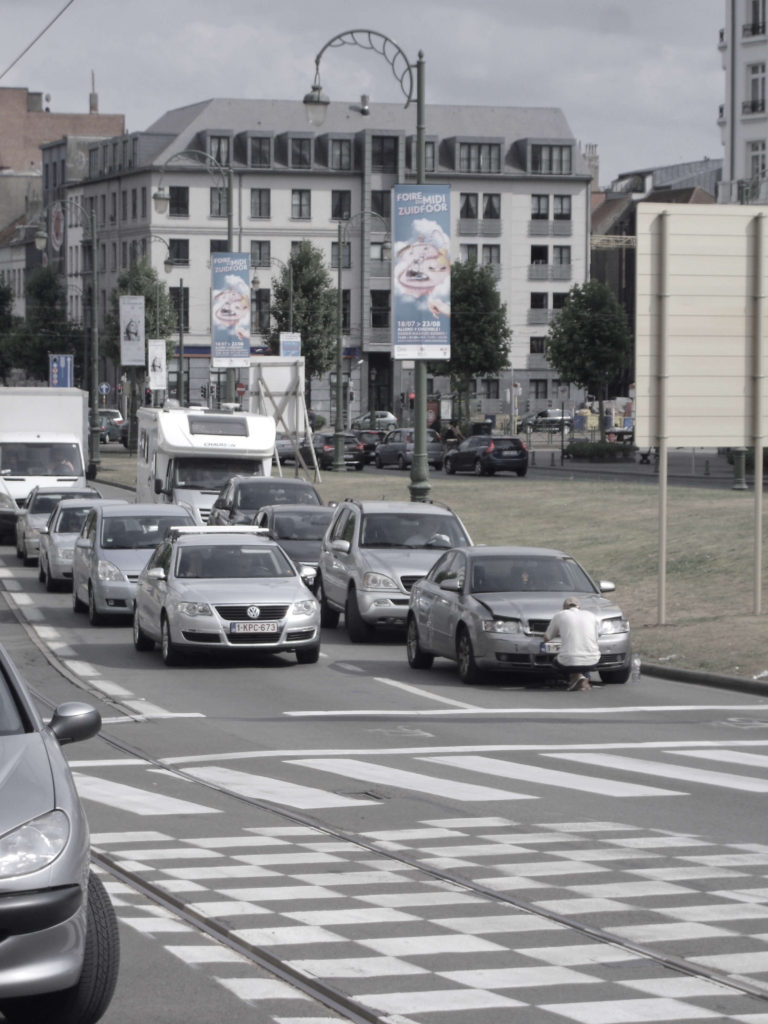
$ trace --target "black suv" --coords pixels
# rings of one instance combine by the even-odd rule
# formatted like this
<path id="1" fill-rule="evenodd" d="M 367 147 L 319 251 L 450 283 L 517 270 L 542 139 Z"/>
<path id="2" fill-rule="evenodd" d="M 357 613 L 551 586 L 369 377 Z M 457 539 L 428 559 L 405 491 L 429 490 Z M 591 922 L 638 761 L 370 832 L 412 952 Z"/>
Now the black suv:
<path id="1" fill-rule="evenodd" d="M 448 474 L 464 471 L 471 472 L 478 476 L 489 475 L 504 471 L 514 472 L 521 477 L 526 475 L 528 467 L 528 451 L 526 445 L 517 437 L 504 436 L 476 435 L 463 440 L 458 447 L 447 452 L 445 460 L 445 469 Z"/>
<path id="2" fill-rule="evenodd" d="M 312 484 L 301 479 L 276 477 L 234 476 L 228 480 L 212 507 L 208 525 L 222 525 L 251 524 L 258 510 L 265 505 L 288 504 L 323 505 L 322 499 Z"/>
<path id="3" fill-rule="evenodd" d="M 529 414 L 520 421 L 517 433 L 524 433 L 528 431 L 538 431 L 559 432 L 563 431 L 567 434 L 571 430 L 573 425 L 571 417 L 563 414 L 562 409 L 548 409 Z"/>

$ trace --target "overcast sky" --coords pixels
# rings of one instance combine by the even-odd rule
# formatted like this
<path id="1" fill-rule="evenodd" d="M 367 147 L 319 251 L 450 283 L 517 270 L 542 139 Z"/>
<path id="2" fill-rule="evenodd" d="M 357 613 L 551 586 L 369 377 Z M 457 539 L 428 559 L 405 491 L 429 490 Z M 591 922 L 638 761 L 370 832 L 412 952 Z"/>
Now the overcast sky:
<path id="1" fill-rule="evenodd" d="M 0 87 L 16 86 L 50 95 L 49 108 L 57 112 L 87 112 L 93 70 L 101 113 L 124 113 L 128 131 L 144 130 L 166 110 L 215 97 L 301 99 L 312 83 L 315 55 L 332 36 L 357 27 L 373 29 L 395 40 L 412 63 L 425 52 L 427 103 L 545 106 L 560 107 L 580 144 L 598 144 L 601 184 L 607 184 L 622 171 L 723 155 L 716 115 L 724 96 L 724 76 L 717 47 L 718 31 L 726 23 L 724 0 L 375 0 L 104 0 L 1 0 L 0 74 L 66 6 L 66 10 L 0 81 Z M 321 65 L 322 85 L 332 100 L 352 102 L 368 92 L 372 103 L 400 101 L 399 85 L 382 57 L 352 46 L 325 52 Z"/>

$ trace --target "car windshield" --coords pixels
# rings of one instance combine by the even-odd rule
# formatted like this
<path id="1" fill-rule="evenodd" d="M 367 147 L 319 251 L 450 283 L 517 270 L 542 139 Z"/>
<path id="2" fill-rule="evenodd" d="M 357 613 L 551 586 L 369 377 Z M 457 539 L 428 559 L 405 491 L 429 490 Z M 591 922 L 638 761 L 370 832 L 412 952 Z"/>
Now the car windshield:
<path id="1" fill-rule="evenodd" d="M 595 592 L 595 587 L 582 568 L 572 559 L 553 556 L 535 556 L 495 554 L 473 558 L 471 562 L 470 593 L 529 592 L 553 592 L 574 593 Z"/>
<path id="2" fill-rule="evenodd" d="M 191 517 L 184 515 L 165 515 L 143 514 L 110 517 L 106 517 L 102 522 L 101 541 L 102 548 L 109 550 L 132 549 L 153 549 L 163 540 L 170 527 L 175 526 L 193 525 Z"/>
<path id="3" fill-rule="evenodd" d="M 199 490 L 213 490 L 220 491 L 226 484 L 230 477 L 240 475 L 251 475 L 258 464 L 251 460 L 217 457 L 207 458 L 181 458 L 174 461 L 174 486 Z"/>
<path id="4" fill-rule="evenodd" d="M 17 474 L 33 476 L 83 476 L 83 470 L 79 447 L 74 443 L 15 442 L 2 445 L 0 452 L 0 472 L 4 475 L 12 476 Z"/>
<path id="5" fill-rule="evenodd" d="M 28 509 L 29 514 L 34 515 L 38 515 L 51 512 L 62 498 L 62 494 L 55 494 L 47 495 L 38 494 L 34 498 Z"/>
<path id="6" fill-rule="evenodd" d="M 238 489 L 236 500 L 236 506 L 240 509 L 249 509 L 255 511 L 265 505 L 282 504 L 292 504 L 296 503 L 314 505 L 320 505 L 320 501 L 311 485 L 287 486 L 278 479 L 268 481 L 262 480 L 252 482 L 244 482 Z"/>
<path id="7" fill-rule="evenodd" d="M 57 520 L 54 526 L 54 532 L 59 533 L 78 533 L 81 528 L 88 511 L 87 507 L 81 508 L 68 508 L 60 510 Z"/>
<path id="8" fill-rule="evenodd" d="M 468 544 L 468 539 L 457 520 L 452 515 L 444 515 L 409 513 L 398 514 L 386 513 L 369 513 L 364 516 L 361 527 L 361 548 L 446 548 Z"/>
<path id="9" fill-rule="evenodd" d="M 296 576 L 295 567 L 277 546 L 255 545 L 244 543 L 227 545 L 197 545 L 184 547 L 179 550 L 176 576 L 185 579 L 255 579 L 286 578 Z"/>
<path id="10" fill-rule="evenodd" d="M 285 540 L 322 540 L 333 512 L 331 508 L 303 512 L 299 515 L 277 514 L 274 518 L 274 531 L 278 539 Z"/>

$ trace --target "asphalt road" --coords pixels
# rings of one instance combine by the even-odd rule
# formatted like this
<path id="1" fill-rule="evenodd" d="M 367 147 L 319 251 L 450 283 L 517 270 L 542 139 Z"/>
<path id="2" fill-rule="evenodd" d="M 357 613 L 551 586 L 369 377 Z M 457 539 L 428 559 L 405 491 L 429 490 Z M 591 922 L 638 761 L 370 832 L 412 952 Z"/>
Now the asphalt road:
<path id="1" fill-rule="evenodd" d="M 350 645 L 343 629 L 324 632 L 321 662 L 299 667 L 291 656 L 228 661 L 200 658 L 174 669 L 164 667 L 158 652 L 135 652 L 128 623 L 96 628 L 72 611 L 70 594 L 49 594 L 7 547 L 0 549 L 0 637 L 29 678 L 44 709 L 72 697 L 94 701 L 104 717 L 101 737 L 66 749 L 91 821 L 94 856 L 116 904 L 124 950 L 119 988 L 104 1024 L 152 1024 L 386 1020 L 400 1024 L 474 1024 L 690 1020 L 759 1021 L 768 1013 L 768 948 L 765 827 L 768 705 L 764 699 L 654 679 L 578 693 L 497 683 L 464 688 L 447 661 L 424 673 L 409 669 L 399 634 L 369 645 Z"/>

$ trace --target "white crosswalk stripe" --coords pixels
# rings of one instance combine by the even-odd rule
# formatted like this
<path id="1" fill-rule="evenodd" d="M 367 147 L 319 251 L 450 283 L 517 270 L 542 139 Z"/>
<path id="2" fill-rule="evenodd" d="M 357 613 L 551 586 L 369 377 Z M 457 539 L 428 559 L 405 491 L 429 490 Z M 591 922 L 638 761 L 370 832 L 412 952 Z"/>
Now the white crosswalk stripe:
<path id="1" fill-rule="evenodd" d="M 748 792 L 763 793 L 768 792 L 768 778 L 759 778 L 743 775 L 735 775 L 677 765 L 666 762 L 657 762 L 636 758 L 610 754 L 551 753 L 543 756 L 585 764 L 671 779 L 697 784 L 713 786 Z"/>

